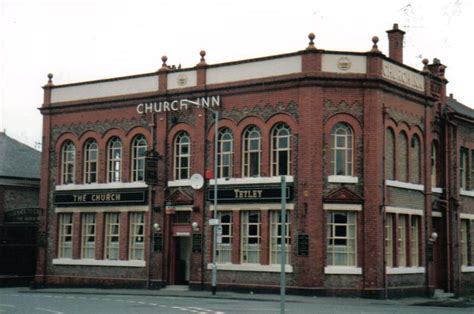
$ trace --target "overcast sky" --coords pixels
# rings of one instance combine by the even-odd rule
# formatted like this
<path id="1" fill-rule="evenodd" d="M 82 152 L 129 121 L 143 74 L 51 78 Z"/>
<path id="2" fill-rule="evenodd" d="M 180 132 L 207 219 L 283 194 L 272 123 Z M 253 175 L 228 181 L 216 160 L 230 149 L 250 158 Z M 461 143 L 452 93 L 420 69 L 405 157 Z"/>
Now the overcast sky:
<path id="1" fill-rule="evenodd" d="M 190 67 L 199 62 L 199 50 L 207 50 L 206 62 L 210 64 L 291 52 L 305 49 L 308 43 L 307 34 L 313 31 L 316 35 L 315 43 L 317 48 L 329 50 L 358 51 L 370 51 L 372 35 L 380 36 L 379 49 L 388 54 L 386 31 L 396 22 L 407 32 L 405 39 L 404 63 L 421 70 L 421 58 L 438 58 L 447 66 L 448 92 L 464 104 L 474 107 L 474 65 L 472 61 L 474 21 L 474 0 L 406 0 L 376 1 L 360 0 L 356 1 L 278 0 L 190 0 L 120 1 L 54 0 L 0 0 L 0 130 L 6 129 L 8 135 L 32 146 L 41 141 L 42 118 L 37 108 L 41 106 L 43 94 L 41 87 L 46 83 L 48 73 L 54 73 L 53 83 L 60 84 L 153 72 L 160 68 L 162 55 L 168 55 L 168 63 Z"/>

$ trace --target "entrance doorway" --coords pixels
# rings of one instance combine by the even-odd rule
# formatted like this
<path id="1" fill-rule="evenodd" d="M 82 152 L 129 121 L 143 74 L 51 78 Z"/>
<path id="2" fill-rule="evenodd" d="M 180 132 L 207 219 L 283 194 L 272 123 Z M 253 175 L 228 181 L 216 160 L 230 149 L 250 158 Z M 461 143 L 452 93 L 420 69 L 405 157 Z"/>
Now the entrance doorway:
<path id="1" fill-rule="evenodd" d="M 191 246 L 191 241 L 189 236 L 179 236 L 174 238 L 174 272 L 172 273 L 175 285 L 186 285 L 189 283 L 190 273 L 190 268 Z"/>

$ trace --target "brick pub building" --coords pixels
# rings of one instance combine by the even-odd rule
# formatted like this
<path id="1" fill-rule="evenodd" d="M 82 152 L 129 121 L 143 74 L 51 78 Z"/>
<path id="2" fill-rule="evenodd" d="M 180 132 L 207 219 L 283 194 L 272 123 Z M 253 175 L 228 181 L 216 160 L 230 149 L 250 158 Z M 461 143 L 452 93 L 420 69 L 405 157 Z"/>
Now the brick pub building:
<path id="1" fill-rule="evenodd" d="M 389 42 L 388 58 L 378 49 L 376 36 L 369 52 L 325 51 L 315 46 L 312 33 L 307 49 L 293 53 L 212 65 L 206 63 L 204 50 L 196 67 L 182 69 L 167 65 L 167 57 L 156 73 L 54 86 L 51 74 L 44 88 L 44 102 L 40 110 L 44 117 L 40 206 L 47 209 L 47 215 L 41 217 L 40 251 L 36 279 L 37 285 L 159 287 L 184 283 L 195 289 L 210 289 L 213 233 L 208 221 L 214 214 L 214 110 L 219 112 L 218 131 L 217 213 L 220 223 L 216 258 L 219 289 L 266 291 L 279 289 L 280 177 L 287 176 L 286 274 L 288 291 L 295 293 L 381 297 L 432 293 L 436 289 L 465 294 L 474 286 L 474 111 L 446 95 L 445 67 L 435 58 L 431 64 L 425 59 L 419 70 L 403 65 L 403 33 L 396 24 L 388 32 Z M 156 184 L 149 186 L 144 183 L 145 155 L 156 150 L 158 167 Z M 204 185 L 193 186 L 192 174 L 204 176 Z"/>

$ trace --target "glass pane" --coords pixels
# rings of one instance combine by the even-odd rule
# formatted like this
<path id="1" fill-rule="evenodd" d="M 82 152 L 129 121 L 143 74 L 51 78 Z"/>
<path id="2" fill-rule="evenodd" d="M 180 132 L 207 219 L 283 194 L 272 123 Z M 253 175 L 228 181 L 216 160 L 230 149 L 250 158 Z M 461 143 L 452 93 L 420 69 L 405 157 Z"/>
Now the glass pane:
<path id="1" fill-rule="evenodd" d="M 347 231 L 346 226 L 335 226 L 335 236 L 338 237 L 346 237 L 347 233 L 345 232 Z"/>
<path id="2" fill-rule="evenodd" d="M 338 136 L 336 140 L 336 144 L 338 148 L 339 147 L 344 148 L 345 146 L 345 137 L 339 136 Z"/>
<path id="3" fill-rule="evenodd" d="M 347 223 L 347 217 L 345 213 L 336 213 L 333 215 L 334 223 L 343 224 Z"/>
<path id="4" fill-rule="evenodd" d="M 250 225 L 249 228 L 249 236 L 257 236 L 258 234 L 258 226 L 256 225 Z"/>

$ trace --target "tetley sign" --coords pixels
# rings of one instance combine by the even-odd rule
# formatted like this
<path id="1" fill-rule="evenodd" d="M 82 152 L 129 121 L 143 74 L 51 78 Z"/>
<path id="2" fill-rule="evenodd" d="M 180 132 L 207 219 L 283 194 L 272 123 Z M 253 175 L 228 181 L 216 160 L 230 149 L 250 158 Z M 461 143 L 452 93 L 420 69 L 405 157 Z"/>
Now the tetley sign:
<path id="1" fill-rule="evenodd" d="M 206 108 L 219 107 L 221 104 L 221 96 L 208 96 L 206 97 L 202 97 L 191 99 L 175 99 L 167 101 L 144 102 L 137 105 L 136 109 L 139 114 L 154 113 L 166 112 L 171 111 L 176 111 L 187 110 L 190 108 Z"/>

